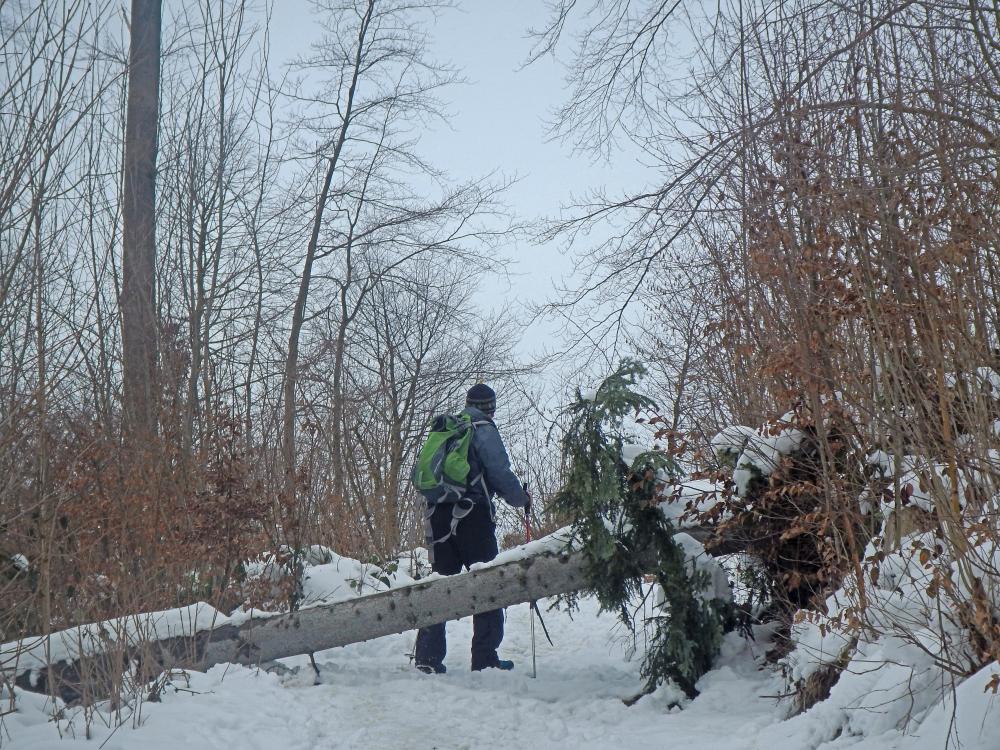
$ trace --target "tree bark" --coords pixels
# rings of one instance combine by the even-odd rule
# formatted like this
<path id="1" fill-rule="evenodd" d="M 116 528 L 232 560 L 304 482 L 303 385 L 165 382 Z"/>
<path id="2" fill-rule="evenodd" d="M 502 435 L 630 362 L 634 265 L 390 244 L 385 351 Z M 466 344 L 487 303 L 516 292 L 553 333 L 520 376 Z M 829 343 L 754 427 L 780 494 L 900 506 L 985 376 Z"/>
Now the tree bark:
<path id="1" fill-rule="evenodd" d="M 214 631 L 205 645 L 198 668 L 203 670 L 216 663 L 259 664 L 298 654 L 305 654 L 367 640 L 580 589 L 586 584 L 581 553 L 567 554 L 544 554 L 509 563 L 436 579 L 328 605 L 319 606 L 264 620 L 252 620 L 240 627 L 224 626 Z"/>
<path id="2" fill-rule="evenodd" d="M 155 285 L 155 192 L 160 64 L 161 0 L 132 0 L 131 28 L 122 203 L 123 226 L 122 283 L 121 302 L 124 382 L 123 387 L 124 422 L 127 430 L 139 437 L 155 435 L 157 429 L 157 395 L 158 337 Z"/>

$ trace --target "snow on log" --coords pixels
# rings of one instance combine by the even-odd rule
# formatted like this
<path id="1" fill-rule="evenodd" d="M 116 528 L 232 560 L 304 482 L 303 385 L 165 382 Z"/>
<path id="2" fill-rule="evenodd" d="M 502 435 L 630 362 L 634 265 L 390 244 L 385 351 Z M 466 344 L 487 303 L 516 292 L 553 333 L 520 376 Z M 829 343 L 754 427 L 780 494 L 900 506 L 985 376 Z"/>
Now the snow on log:
<path id="1" fill-rule="evenodd" d="M 452 576 L 433 576 L 381 592 L 305 608 L 288 614 L 259 614 L 238 623 L 204 603 L 165 612 L 131 616 L 54 633 L 47 638 L 27 639 L 0 646 L 0 682 L 12 682 L 24 689 L 58 695 L 70 703 L 106 696 L 113 677 L 130 664 L 137 665 L 148 679 L 169 668 L 206 669 L 218 663 L 264 664 L 286 657 L 307 654 L 586 588 L 583 553 L 566 549 L 566 540 L 557 534 L 501 554 L 494 562 L 475 565 L 470 571 Z M 698 529 L 685 528 L 685 532 L 699 541 L 709 536 Z"/>
<path id="2" fill-rule="evenodd" d="M 406 586 L 337 603 L 318 606 L 263 620 L 255 619 L 239 627 L 227 626 L 214 630 L 204 647 L 199 668 L 222 662 L 253 664 L 350 644 L 580 589 L 587 584 L 583 576 L 583 559 L 580 553 L 554 553 L 548 552 L 501 564 L 476 567 L 464 574 L 426 579 Z"/>

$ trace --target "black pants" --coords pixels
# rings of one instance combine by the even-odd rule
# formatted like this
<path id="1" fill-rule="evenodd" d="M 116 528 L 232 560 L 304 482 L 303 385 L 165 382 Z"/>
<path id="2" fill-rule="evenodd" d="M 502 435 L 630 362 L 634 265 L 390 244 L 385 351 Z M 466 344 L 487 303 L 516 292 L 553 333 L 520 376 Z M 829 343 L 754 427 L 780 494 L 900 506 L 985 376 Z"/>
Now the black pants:
<path id="1" fill-rule="evenodd" d="M 477 562 L 486 562 L 495 558 L 498 553 L 494 522 L 489 504 L 476 503 L 468 514 L 460 521 L 454 534 L 429 549 L 433 571 L 445 575 L 452 575 Z M 471 654 L 471 669 L 481 669 L 495 665 L 498 659 L 497 650 L 503 638 L 503 610 L 497 610 L 474 615 Z M 419 629 L 416 643 L 415 660 L 417 665 L 441 666 L 447 651 L 445 622 Z M 430 520 L 430 531 L 435 539 L 443 539 L 449 532 L 453 514 L 452 504 L 437 506 Z"/>

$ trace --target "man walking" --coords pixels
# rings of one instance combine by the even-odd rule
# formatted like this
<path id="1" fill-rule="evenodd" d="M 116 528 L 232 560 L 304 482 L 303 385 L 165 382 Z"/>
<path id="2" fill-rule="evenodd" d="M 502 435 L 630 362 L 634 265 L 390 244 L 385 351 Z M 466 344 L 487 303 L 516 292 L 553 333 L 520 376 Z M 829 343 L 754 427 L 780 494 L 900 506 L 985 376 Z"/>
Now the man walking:
<path id="1" fill-rule="evenodd" d="M 496 394 L 488 385 L 476 384 L 467 392 L 465 411 L 474 426 L 469 448 L 469 481 L 461 498 L 453 503 L 439 503 L 429 506 L 425 519 L 428 548 L 433 571 L 445 575 L 452 575 L 475 563 L 491 561 L 498 553 L 493 495 L 498 494 L 512 507 L 528 509 L 531 499 L 511 470 L 508 454 L 493 419 L 496 408 Z M 501 609 L 474 615 L 470 667 L 475 671 L 490 668 L 511 670 L 514 662 L 498 658 L 497 650 L 502 640 L 504 615 Z M 446 638 L 445 622 L 419 629 L 416 643 L 415 660 L 417 669 L 429 673 L 445 673 Z"/>

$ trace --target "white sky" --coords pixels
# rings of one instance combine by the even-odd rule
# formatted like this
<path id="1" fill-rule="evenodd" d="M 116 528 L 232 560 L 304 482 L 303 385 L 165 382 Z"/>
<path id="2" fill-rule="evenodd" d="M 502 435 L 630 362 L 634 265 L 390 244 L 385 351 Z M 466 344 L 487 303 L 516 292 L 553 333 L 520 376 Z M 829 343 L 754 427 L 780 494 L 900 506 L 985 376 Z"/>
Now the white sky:
<path id="1" fill-rule="evenodd" d="M 443 94 L 453 115 L 449 127 L 426 133 L 420 149 L 429 161 L 459 181 L 496 171 L 519 180 L 508 195 L 509 204 L 521 220 L 557 215 L 562 205 L 594 188 L 605 187 L 614 192 L 639 189 L 649 174 L 634 157 L 620 153 L 613 156 L 613 164 L 593 162 L 591 157 L 572 153 L 568 145 L 548 140 L 545 122 L 568 95 L 562 67 L 550 57 L 521 69 L 531 45 L 526 30 L 543 25 L 548 15 L 541 0 L 463 0 L 440 17 L 434 30 L 436 58 L 458 68 L 470 84 L 455 86 Z M 547 301 L 554 294 L 554 282 L 573 273 L 572 259 L 562 254 L 557 246 L 510 247 L 508 255 L 514 260 L 511 288 L 496 287 L 500 304 Z M 280 61 L 301 52 L 319 33 L 307 0 L 277 0 L 272 29 L 273 56 Z M 527 333 L 520 349 L 525 356 L 541 347 L 551 333 L 538 326 Z"/>

